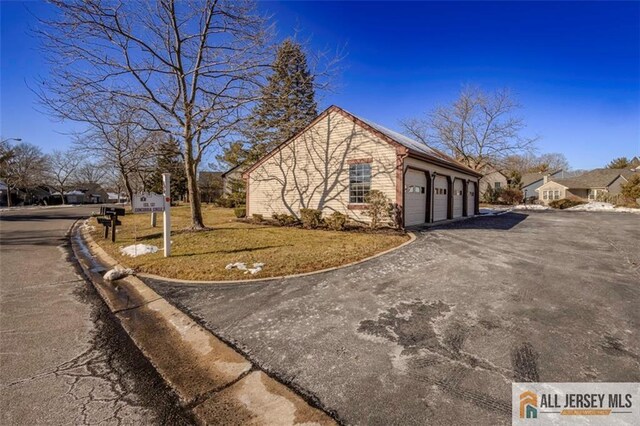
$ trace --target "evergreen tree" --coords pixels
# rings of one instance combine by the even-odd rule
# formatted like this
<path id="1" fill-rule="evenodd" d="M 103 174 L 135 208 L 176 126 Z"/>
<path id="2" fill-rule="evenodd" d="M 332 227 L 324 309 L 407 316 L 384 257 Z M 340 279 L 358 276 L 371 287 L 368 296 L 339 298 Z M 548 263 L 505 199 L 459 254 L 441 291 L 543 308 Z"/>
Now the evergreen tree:
<path id="1" fill-rule="evenodd" d="M 631 166 L 631 162 L 628 158 L 624 157 L 620 157 L 612 160 L 606 167 L 612 169 L 617 169 L 626 168 Z"/>
<path id="2" fill-rule="evenodd" d="M 185 170 L 184 161 L 179 143 L 174 139 L 170 137 L 167 141 L 161 143 L 158 147 L 156 153 L 156 164 L 155 169 L 151 175 L 148 185 L 151 192 L 159 193 L 163 193 L 162 173 L 171 173 L 170 182 L 170 187 L 172 200 L 177 200 L 183 198 L 187 192 L 187 180 Z"/>
<path id="3" fill-rule="evenodd" d="M 297 133 L 309 124 L 317 115 L 317 105 L 315 100 L 314 77 L 309 69 L 306 56 L 301 45 L 290 39 L 286 39 L 279 47 L 272 68 L 272 73 L 262 90 L 260 102 L 254 108 L 245 133 L 248 144 L 246 159 L 250 162 L 255 161 L 268 152 Z"/>

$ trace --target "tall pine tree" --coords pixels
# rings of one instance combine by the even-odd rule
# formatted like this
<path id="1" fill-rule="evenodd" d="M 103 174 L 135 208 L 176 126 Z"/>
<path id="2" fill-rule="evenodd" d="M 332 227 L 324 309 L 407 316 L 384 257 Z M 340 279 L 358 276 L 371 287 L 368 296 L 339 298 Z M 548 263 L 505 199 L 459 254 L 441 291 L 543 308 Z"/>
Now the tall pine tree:
<path id="1" fill-rule="evenodd" d="M 163 193 L 162 173 L 171 173 L 170 184 L 171 196 L 173 200 L 180 200 L 187 194 L 187 181 L 183 159 L 179 143 L 173 138 L 169 136 L 169 139 L 161 143 L 158 147 L 156 153 L 156 163 L 155 168 L 149 179 L 148 185 L 151 191 L 157 193 Z"/>
<path id="2" fill-rule="evenodd" d="M 244 161 L 253 162 L 307 126 L 317 115 L 317 105 L 315 100 L 314 77 L 308 66 L 306 56 L 301 45 L 291 39 L 286 39 L 278 48 L 275 61 L 272 65 L 272 73 L 262 91 L 260 100 L 253 110 L 244 133 L 246 144 L 240 144 L 246 148 L 246 156 L 237 155 L 238 145 L 229 147 L 236 152 L 226 154 L 228 159 L 234 159 L 238 164 Z"/>

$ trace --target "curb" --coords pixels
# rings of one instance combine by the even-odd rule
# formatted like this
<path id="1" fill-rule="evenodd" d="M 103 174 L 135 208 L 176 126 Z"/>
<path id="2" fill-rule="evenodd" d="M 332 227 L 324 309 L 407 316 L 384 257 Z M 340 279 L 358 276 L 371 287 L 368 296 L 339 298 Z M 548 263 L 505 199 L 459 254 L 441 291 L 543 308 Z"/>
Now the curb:
<path id="1" fill-rule="evenodd" d="M 346 264 L 315 271 L 297 274 L 260 278 L 241 280 L 220 280 L 216 281 L 196 280 L 189 280 L 170 278 L 142 272 L 135 274 L 138 276 L 159 281 L 168 282 L 178 284 L 193 285 L 191 284 L 210 285 L 241 284 L 254 284 L 278 280 L 299 278 L 313 275 L 325 273 L 357 265 L 387 254 L 400 249 L 412 243 L 416 240 L 416 235 L 412 232 L 407 232 L 409 240 L 395 247 L 362 259 Z"/>
<path id="2" fill-rule="evenodd" d="M 240 354 L 165 300 L 133 275 L 110 283 L 101 278 L 106 269 L 121 266 L 94 242 L 84 226 L 80 226 L 77 221 L 70 232 L 72 249 L 84 273 L 129 336 L 162 377 L 175 392 L 184 406 L 192 412 L 199 424 L 239 424 L 265 425 L 269 424 L 290 425 L 302 423 L 312 425 L 336 425 L 336 421 L 326 413 L 311 405 L 288 387 L 268 375 Z"/>

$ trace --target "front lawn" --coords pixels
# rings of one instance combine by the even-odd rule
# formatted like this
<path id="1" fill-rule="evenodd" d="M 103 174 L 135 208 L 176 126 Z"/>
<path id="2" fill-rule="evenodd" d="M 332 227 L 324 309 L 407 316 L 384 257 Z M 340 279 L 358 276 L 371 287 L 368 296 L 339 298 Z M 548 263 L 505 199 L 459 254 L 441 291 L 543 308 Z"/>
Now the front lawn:
<path id="1" fill-rule="evenodd" d="M 172 207 L 172 256 L 164 259 L 162 251 L 162 214 L 158 214 L 157 227 L 150 227 L 150 214 L 128 215 L 121 218 L 123 225 L 118 228 L 116 244 L 102 238 L 103 229 L 93 218 L 91 224 L 96 228 L 92 232 L 94 239 L 112 256 L 119 262 L 138 271 L 173 278 L 195 280 L 226 280 L 260 278 L 309 272 L 350 263 L 399 245 L 408 240 L 408 235 L 394 234 L 313 230 L 248 223 L 236 220 L 232 209 L 203 206 L 204 223 L 213 229 L 209 231 L 193 232 L 185 230 L 190 224 L 190 211 L 188 206 Z M 120 248 L 137 243 L 153 245 L 160 249 L 157 253 L 132 258 L 120 254 Z M 254 263 L 265 263 L 263 270 L 253 275 L 235 269 L 226 271 L 225 266 L 236 262 L 243 262 L 250 266 Z"/>

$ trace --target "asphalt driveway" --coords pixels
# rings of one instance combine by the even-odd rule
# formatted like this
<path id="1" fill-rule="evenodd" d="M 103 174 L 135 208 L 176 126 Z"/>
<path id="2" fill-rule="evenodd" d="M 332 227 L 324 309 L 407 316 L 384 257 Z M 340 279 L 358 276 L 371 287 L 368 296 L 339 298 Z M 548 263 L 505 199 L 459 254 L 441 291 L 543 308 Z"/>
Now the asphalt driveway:
<path id="1" fill-rule="evenodd" d="M 527 212 L 480 218 L 419 232 L 417 241 L 400 250 L 354 267 L 304 278 L 253 284 L 195 286 L 150 282 L 154 289 L 252 358 L 260 366 L 313 398 L 347 424 L 493 424 L 510 422 L 511 381 L 640 381 L 640 216 L 632 214 L 569 212 Z"/>

